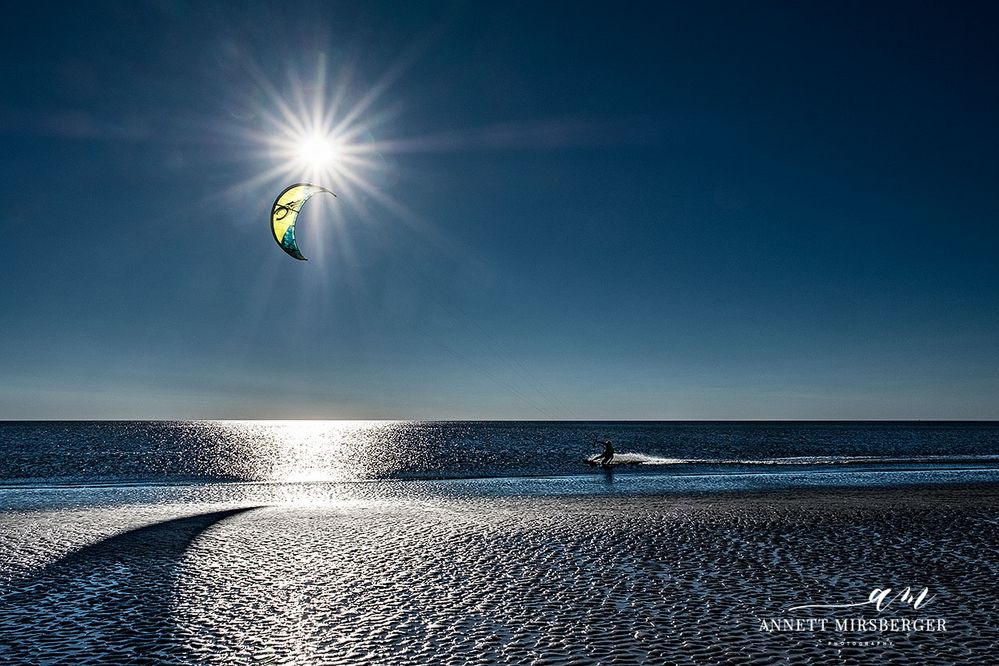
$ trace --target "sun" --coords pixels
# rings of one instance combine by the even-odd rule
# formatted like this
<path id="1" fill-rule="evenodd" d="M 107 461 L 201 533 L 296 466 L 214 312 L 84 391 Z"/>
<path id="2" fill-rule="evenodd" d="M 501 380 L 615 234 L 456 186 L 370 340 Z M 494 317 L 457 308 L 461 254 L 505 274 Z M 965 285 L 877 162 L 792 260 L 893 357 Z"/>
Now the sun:
<path id="1" fill-rule="evenodd" d="M 419 226 L 424 223 L 383 187 L 396 178 L 395 164 L 385 156 L 400 152 L 395 140 L 386 138 L 399 107 L 394 105 L 382 110 L 377 103 L 406 64 L 392 68 L 368 88 L 350 88 L 349 68 L 328 72 L 325 57 L 320 56 L 311 77 L 305 72 L 292 68 L 283 79 L 272 80 L 251 67 L 252 80 L 244 92 L 245 110 L 234 125 L 225 127 L 225 135 L 237 138 L 241 146 L 240 158 L 247 156 L 256 168 L 253 174 L 232 186 L 230 193 L 235 197 L 243 197 L 247 191 L 258 191 L 262 200 L 272 201 L 271 197 L 293 183 L 316 185 L 334 193 L 339 203 L 329 211 L 334 224 L 316 225 L 316 229 L 345 230 L 344 221 L 361 219 L 374 223 L 386 220 L 385 211 L 410 225 Z M 341 243 L 336 246 L 342 250 L 347 244 Z"/>
<path id="2" fill-rule="evenodd" d="M 296 152 L 296 160 L 300 166 L 313 171 L 327 171 L 335 169 L 340 156 L 337 143 L 332 136 L 327 135 L 317 132 L 302 136 L 297 143 Z"/>
<path id="3" fill-rule="evenodd" d="M 349 196 L 349 190 L 361 190 L 369 194 L 375 187 L 368 179 L 377 175 L 380 153 L 386 149 L 383 145 L 370 145 L 362 139 L 379 126 L 385 117 L 369 109 L 376 95 L 366 92 L 351 108 L 343 104 L 348 95 L 342 84 L 329 91 L 325 60 L 321 58 L 316 68 L 314 82 L 305 84 L 300 75 L 290 76 L 283 86 L 261 78 L 257 80 L 259 90 L 267 101 L 261 104 L 259 94 L 250 96 L 252 113 L 248 114 L 254 124 L 244 135 L 272 166 L 251 179 L 252 184 L 265 183 L 274 187 L 290 182 L 310 182 Z M 383 193 L 374 193 L 375 198 L 383 198 Z"/>

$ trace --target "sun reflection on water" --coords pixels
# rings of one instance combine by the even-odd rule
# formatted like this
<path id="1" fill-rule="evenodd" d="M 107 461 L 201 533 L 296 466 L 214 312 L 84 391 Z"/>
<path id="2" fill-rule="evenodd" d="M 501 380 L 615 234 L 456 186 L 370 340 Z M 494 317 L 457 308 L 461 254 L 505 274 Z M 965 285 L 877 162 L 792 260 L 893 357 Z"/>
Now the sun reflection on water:
<path id="1" fill-rule="evenodd" d="M 338 482 L 389 476 L 403 466 L 399 451 L 389 445 L 402 423 L 379 421 L 233 421 L 211 422 L 218 430 L 215 449 L 215 465 L 223 474 L 248 481 L 264 481 L 282 483 Z"/>

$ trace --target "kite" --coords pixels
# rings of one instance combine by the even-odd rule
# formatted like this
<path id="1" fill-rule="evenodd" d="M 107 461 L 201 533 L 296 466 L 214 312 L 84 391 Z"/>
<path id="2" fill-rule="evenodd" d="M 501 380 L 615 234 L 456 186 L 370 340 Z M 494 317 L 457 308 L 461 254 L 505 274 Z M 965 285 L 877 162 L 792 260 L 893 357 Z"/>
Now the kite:
<path id="1" fill-rule="evenodd" d="M 320 193 L 327 193 L 336 196 L 333 192 L 321 186 L 305 183 L 298 183 L 288 187 L 278 195 L 273 205 L 271 213 L 271 226 L 275 241 L 288 254 L 296 259 L 306 260 L 299 249 L 295 236 L 295 226 L 299 213 L 306 202 L 314 195 Z"/>

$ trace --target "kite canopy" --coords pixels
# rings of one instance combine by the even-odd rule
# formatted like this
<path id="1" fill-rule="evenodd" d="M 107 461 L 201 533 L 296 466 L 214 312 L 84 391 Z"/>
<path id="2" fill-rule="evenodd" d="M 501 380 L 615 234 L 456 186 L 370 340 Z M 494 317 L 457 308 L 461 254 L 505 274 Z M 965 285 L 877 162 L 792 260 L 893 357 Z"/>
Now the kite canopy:
<path id="1" fill-rule="evenodd" d="M 306 260 L 299 249 L 295 237 L 295 225 L 299 214 L 303 206 L 313 195 L 323 192 L 336 196 L 333 192 L 321 186 L 305 183 L 299 183 L 290 186 L 280 193 L 273 204 L 271 215 L 271 222 L 272 230 L 275 240 L 286 253 L 299 260 Z"/>

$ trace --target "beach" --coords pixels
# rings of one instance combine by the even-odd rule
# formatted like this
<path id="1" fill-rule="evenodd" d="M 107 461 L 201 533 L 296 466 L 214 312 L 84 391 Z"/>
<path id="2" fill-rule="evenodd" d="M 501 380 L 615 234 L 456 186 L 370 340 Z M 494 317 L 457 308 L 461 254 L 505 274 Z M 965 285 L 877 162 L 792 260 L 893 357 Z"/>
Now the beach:
<path id="1" fill-rule="evenodd" d="M 102 0 L 98 2 L 5 3 L 0 75 L 1 221 L 9 239 L 0 254 L 0 666 L 463 666 L 716 665 L 999 666 L 999 159 L 999 2 L 399 2 Z"/>
<path id="2" fill-rule="evenodd" d="M 201 500 L 129 503 L 127 490 L 115 502 L 6 509 L 0 516 L 0 561 L 5 611 L 0 622 L 0 661 L 7 663 L 327 663 L 331 664 L 600 663 L 881 663 L 987 663 L 999 639 L 999 612 L 993 586 L 999 563 L 999 485 L 877 489 L 825 489 L 673 495 L 483 495 L 459 481 L 447 483 L 358 484 L 247 491 L 244 502 L 204 487 Z M 905 597 L 881 607 L 788 610 L 797 605 L 865 602 L 873 590 L 890 588 L 889 601 L 905 588 L 930 590 L 917 609 Z M 890 625 L 866 625 L 867 620 L 923 620 L 923 624 Z M 855 620 L 844 632 L 835 620 Z"/>

